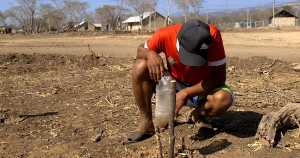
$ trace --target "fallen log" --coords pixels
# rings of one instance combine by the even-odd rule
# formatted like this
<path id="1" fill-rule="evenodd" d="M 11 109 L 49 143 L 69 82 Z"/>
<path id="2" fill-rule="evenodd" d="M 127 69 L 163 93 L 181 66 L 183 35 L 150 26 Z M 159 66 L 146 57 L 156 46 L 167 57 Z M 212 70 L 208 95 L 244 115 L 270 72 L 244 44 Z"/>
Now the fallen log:
<path id="1" fill-rule="evenodd" d="M 274 147 L 276 146 L 275 135 L 280 131 L 282 131 L 288 128 L 292 128 L 298 126 L 299 128 L 300 116 L 300 103 L 288 103 L 288 104 L 278 111 L 276 112 L 272 112 L 263 116 L 259 124 L 256 134 L 255 138 L 260 141 L 260 143 L 269 147 L 269 148 Z"/>

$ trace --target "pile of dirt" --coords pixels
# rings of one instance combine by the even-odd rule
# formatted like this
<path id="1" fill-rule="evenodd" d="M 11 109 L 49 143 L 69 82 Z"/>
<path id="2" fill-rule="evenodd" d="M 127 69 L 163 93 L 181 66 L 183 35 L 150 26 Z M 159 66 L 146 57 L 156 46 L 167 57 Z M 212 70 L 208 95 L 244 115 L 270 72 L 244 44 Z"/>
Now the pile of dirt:
<path id="1" fill-rule="evenodd" d="M 125 141 L 129 133 L 133 131 L 138 124 L 140 119 L 132 92 L 131 79 L 131 67 L 134 62 L 134 58 L 120 58 L 90 55 L 84 56 L 41 54 L 9 54 L 0 56 L 0 157 L 157 157 L 156 137 L 152 137 L 142 142 L 127 145 Z M 227 71 L 227 83 L 232 89 L 236 96 L 236 104 L 222 117 L 209 120 L 217 130 L 217 135 L 209 140 L 199 140 L 194 137 L 198 129 L 191 124 L 187 123 L 189 113 L 191 109 L 183 108 L 177 121 L 175 129 L 176 139 L 175 152 L 177 157 L 244 157 L 250 155 L 254 157 L 271 157 L 275 154 L 289 156 L 296 154 L 300 148 L 295 146 L 295 140 L 300 139 L 291 136 L 295 131 L 286 132 L 285 145 L 294 145 L 291 152 L 283 153 L 284 147 L 279 147 L 271 150 L 255 144 L 254 136 L 259 122 L 263 114 L 278 110 L 288 102 L 300 102 L 300 73 L 293 70 L 293 66 L 286 62 L 262 57 L 255 57 L 244 59 L 234 57 L 228 58 Z M 168 144 L 168 129 L 162 136 L 163 151 L 167 156 Z M 185 149 L 182 148 L 182 140 L 185 140 Z M 97 135 L 97 142 L 93 141 Z"/>

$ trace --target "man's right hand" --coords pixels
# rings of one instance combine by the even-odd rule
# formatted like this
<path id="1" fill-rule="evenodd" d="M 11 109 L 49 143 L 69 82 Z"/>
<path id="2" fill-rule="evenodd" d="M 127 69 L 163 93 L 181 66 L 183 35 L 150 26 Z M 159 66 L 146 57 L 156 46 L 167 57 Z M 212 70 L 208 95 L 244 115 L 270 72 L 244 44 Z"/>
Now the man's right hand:
<path id="1" fill-rule="evenodd" d="M 163 76 L 164 66 L 163 60 L 161 56 L 160 55 L 153 51 L 149 51 L 148 53 L 147 51 L 147 63 L 149 71 L 150 77 L 150 78 L 156 82 L 159 82 Z"/>

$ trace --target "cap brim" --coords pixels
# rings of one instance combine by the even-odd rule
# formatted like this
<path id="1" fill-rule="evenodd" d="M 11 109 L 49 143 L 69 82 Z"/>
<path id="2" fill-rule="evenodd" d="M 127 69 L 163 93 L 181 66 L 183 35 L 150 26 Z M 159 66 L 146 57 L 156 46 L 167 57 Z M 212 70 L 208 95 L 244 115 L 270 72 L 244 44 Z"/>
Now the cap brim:
<path id="1" fill-rule="evenodd" d="M 207 57 L 207 49 L 202 49 L 200 53 L 190 53 L 187 51 L 181 46 L 179 46 L 179 58 L 181 63 L 188 66 L 193 66 L 200 67 L 205 65 Z M 202 55 L 199 55 L 200 54 Z"/>

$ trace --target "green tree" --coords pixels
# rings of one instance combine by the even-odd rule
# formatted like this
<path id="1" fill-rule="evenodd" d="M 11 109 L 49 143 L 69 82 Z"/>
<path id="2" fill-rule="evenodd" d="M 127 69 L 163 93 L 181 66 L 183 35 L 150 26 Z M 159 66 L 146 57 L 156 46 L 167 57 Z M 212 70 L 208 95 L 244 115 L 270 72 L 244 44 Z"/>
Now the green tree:
<path id="1" fill-rule="evenodd" d="M 34 33 L 34 21 L 36 9 L 36 1 L 38 0 L 16 0 L 16 2 L 25 10 L 23 10 L 28 18 L 29 20 L 30 18 L 29 25 L 30 33 Z"/>
<path id="2" fill-rule="evenodd" d="M 51 4 L 42 4 L 40 8 L 40 12 L 41 16 L 45 19 L 45 22 L 46 20 L 48 25 L 48 29 L 49 33 L 51 31 L 52 21 L 54 17 L 53 18 L 53 14 L 55 9 Z"/>
<path id="3" fill-rule="evenodd" d="M 141 30 L 143 30 L 143 25 L 142 20 L 144 17 L 143 18 L 144 13 L 148 11 L 151 6 L 149 6 L 149 1 L 147 0 L 128 0 L 125 2 L 127 6 L 131 7 L 135 12 L 136 13 L 140 16 L 140 22 Z"/>
<path id="4" fill-rule="evenodd" d="M 255 21 L 260 21 L 268 19 L 271 15 L 272 17 L 272 13 L 269 13 L 271 12 L 266 10 L 263 10 L 259 11 L 253 14 L 252 16 L 252 20 Z"/>
<path id="5" fill-rule="evenodd" d="M 286 5 L 281 8 L 291 13 L 293 12 L 293 6 L 287 5 Z"/>
<path id="6" fill-rule="evenodd" d="M 189 10 L 190 4 L 188 0 L 175 0 L 175 4 L 179 10 L 183 12 L 184 16 L 184 22 L 187 22 L 187 19 L 189 15 Z"/>
<path id="7" fill-rule="evenodd" d="M 194 15 L 196 19 L 199 19 L 200 15 L 200 11 L 203 7 L 204 0 L 188 0 L 188 1 L 194 12 Z"/>
<path id="8" fill-rule="evenodd" d="M 48 25 L 47 28 L 49 31 L 50 33 L 51 29 L 51 28 L 58 29 L 63 26 L 60 26 L 65 23 L 66 17 L 66 16 L 62 10 L 64 9 L 60 9 L 54 6 L 53 3 L 49 3 L 47 4 L 41 4 L 39 12 L 40 15 L 44 20 L 47 24 Z"/>
<path id="9" fill-rule="evenodd" d="M 81 22 L 83 21 L 83 18 L 87 12 L 86 12 L 90 5 L 89 3 L 85 2 L 80 2 L 79 0 L 75 0 L 73 1 L 63 1 L 63 9 L 64 11 L 66 16 L 68 17 L 68 21 Z"/>
<path id="10" fill-rule="evenodd" d="M 29 25 L 28 19 L 31 19 L 27 16 L 26 11 L 22 6 L 15 6 L 5 11 L 5 17 L 9 18 L 11 22 L 20 27 L 23 31 L 28 32 L 26 31 L 30 30 L 29 26 L 28 23 Z"/>
<path id="11" fill-rule="evenodd" d="M 102 24 L 106 23 L 106 28 L 108 31 L 109 27 L 108 29 L 109 25 L 111 29 L 116 30 L 116 23 L 118 16 L 119 6 L 115 6 L 105 5 L 102 7 L 98 8 L 95 10 L 97 15 L 100 17 L 101 21 Z"/>
<path id="12" fill-rule="evenodd" d="M 3 13 L 1 11 L 0 14 L 0 26 L 6 25 L 5 24 L 5 17 Z"/>

